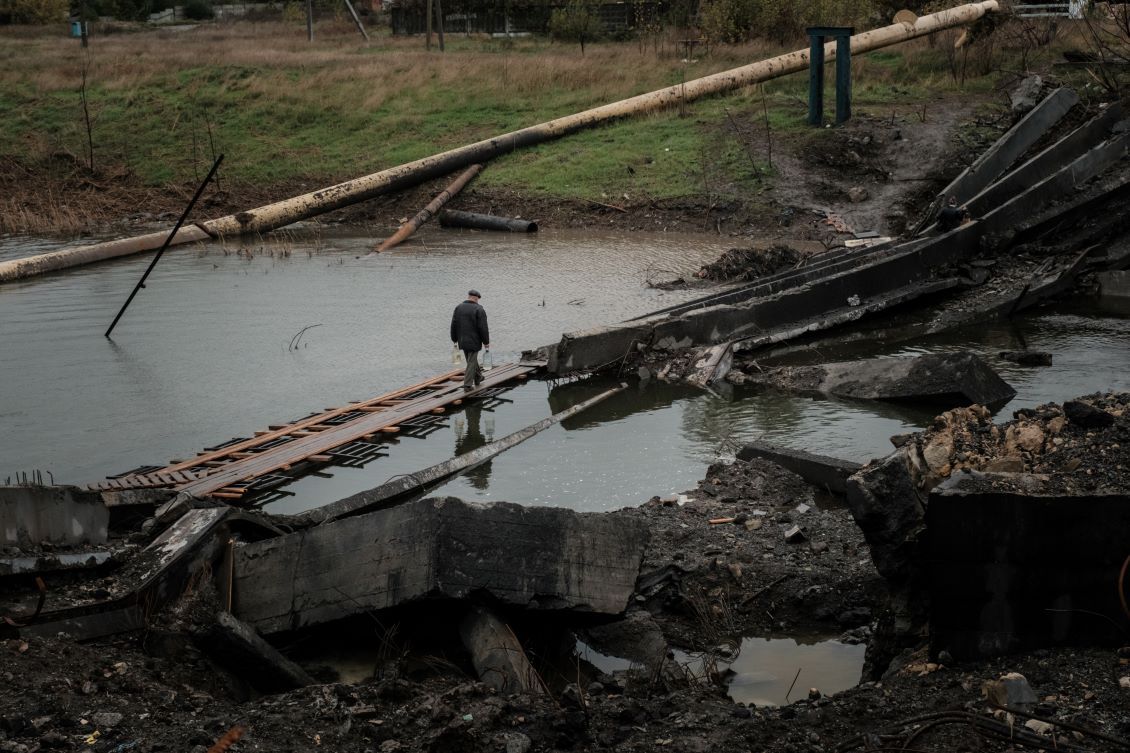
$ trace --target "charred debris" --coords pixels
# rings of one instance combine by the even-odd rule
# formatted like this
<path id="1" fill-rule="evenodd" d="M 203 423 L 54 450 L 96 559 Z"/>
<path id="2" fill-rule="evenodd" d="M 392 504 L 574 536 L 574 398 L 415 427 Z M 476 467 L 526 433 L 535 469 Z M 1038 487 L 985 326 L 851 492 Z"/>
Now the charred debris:
<path id="1" fill-rule="evenodd" d="M 716 387 L 724 381 L 780 390 L 928 404 L 940 413 L 924 432 L 893 438 L 893 453 L 863 466 L 757 441 L 737 449 L 734 462 L 713 464 L 695 490 L 602 514 L 414 496 L 402 504 L 384 491 L 339 502 L 334 515 L 268 515 L 165 490 L 105 491 L 28 484 L 0 487 L 3 551 L 0 560 L 0 751 L 331 750 L 383 751 L 676 750 L 1130 750 L 1125 710 L 1130 693 L 1130 456 L 1130 393 L 1095 394 L 1024 410 L 997 424 L 989 411 L 1015 392 L 973 354 L 767 366 L 774 349 L 868 338 L 890 343 L 1018 311 L 1058 296 L 1099 295 L 1113 308 L 1127 301 L 1127 132 L 1116 103 L 1080 117 L 1074 92 L 1054 90 L 939 196 L 915 237 L 841 247 L 819 254 L 732 254 L 702 276 L 741 280 L 687 305 L 622 324 L 571 334 L 537 352 L 553 374 L 611 370 Z M 743 635 L 821 634 L 868 646 L 862 684 L 832 697 L 804 682 L 802 667 L 780 708 L 735 704 L 724 692 Z M 939 234 L 931 218 L 950 195 L 967 207 L 972 221 Z M 578 655 L 578 643 L 623 661 L 621 668 L 599 667 Z M 1038 369 L 1048 355 L 1023 351 L 1008 357 Z"/>

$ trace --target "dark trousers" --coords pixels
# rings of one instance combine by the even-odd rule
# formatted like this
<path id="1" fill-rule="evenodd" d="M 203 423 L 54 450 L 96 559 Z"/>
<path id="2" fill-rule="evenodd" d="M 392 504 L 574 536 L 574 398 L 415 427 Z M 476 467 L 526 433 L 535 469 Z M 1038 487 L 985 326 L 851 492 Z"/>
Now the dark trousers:
<path id="1" fill-rule="evenodd" d="M 470 387 L 478 384 L 483 381 L 482 375 L 478 360 L 478 351 L 463 351 L 466 361 L 466 367 L 464 379 L 464 387 Z"/>

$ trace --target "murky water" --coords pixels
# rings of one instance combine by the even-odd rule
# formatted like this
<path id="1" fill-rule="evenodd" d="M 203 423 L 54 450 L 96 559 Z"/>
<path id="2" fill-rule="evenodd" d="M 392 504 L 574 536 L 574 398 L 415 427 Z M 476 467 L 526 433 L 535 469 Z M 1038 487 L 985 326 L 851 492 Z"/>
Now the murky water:
<path id="1" fill-rule="evenodd" d="M 351 235 L 292 236 L 238 255 L 217 247 L 170 252 L 108 342 L 101 334 L 147 263 L 144 258 L 127 259 L 0 288 L 0 385 L 0 479 L 19 470 L 44 469 L 58 481 L 85 482 L 140 465 L 186 456 L 208 445 L 349 400 L 369 397 L 450 369 L 447 326 L 451 309 L 470 285 L 483 290 L 498 362 L 516 357 L 521 349 L 556 340 L 561 332 L 616 321 L 690 297 L 689 293 L 662 293 L 643 286 L 646 276 L 691 271 L 728 245 L 726 239 L 662 235 L 479 235 L 434 231 L 414 244 L 385 255 L 358 259 L 372 241 Z M 476 500 L 502 500 L 594 510 L 614 509 L 693 487 L 709 463 L 743 442 L 758 438 L 860 462 L 890 452 L 889 436 L 924 427 L 935 411 L 874 403 L 816 399 L 719 388 L 714 394 L 677 386 L 634 382 L 626 392 L 520 445 L 434 492 Z M 986 356 L 1020 392 L 1002 412 L 1104 389 L 1130 389 L 1130 320 L 1076 313 L 1037 314 L 898 348 L 891 356 L 970 346 Z M 427 439 L 406 438 L 389 446 L 387 455 L 360 469 L 334 468 L 291 484 L 271 512 L 294 512 L 315 507 L 481 446 L 595 394 L 615 382 L 609 379 L 556 386 L 537 381 L 509 391 L 498 406 L 475 405 L 450 417 Z M 1026 346 L 1054 353 L 1052 368 L 1028 369 L 999 360 L 996 352 Z M 307 329 L 296 350 L 288 346 L 299 329 Z"/>
<path id="2" fill-rule="evenodd" d="M 130 257 L 0 287 L 0 480 L 18 470 L 50 470 L 56 481 L 85 482 L 147 463 L 159 463 L 263 426 L 400 387 L 450 369 L 450 312 L 471 286 L 481 289 L 490 318 L 496 362 L 517 358 L 520 350 L 558 340 L 561 332 L 621 320 L 693 295 L 646 288 L 646 278 L 692 271 L 727 247 L 727 238 L 654 234 L 463 234 L 436 229 L 390 253 L 357 259 L 371 248 L 372 238 L 327 233 L 290 235 L 239 255 L 216 246 L 168 251 L 108 341 L 101 336 L 148 263 L 148 257 Z M 3 244 L 8 257 L 40 252 L 46 244 L 8 240 Z M 311 324 L 296 348 L 288 347 L 298 331 Z"/>

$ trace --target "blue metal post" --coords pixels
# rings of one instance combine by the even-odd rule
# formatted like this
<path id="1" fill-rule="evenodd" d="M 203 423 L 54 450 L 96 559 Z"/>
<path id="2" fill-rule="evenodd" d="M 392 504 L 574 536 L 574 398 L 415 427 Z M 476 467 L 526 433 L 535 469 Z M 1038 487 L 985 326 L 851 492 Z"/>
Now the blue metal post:
<path id="1" fill-rule="evenodd" d="M 823 77 L 824 55 L 824 36 L 809 29 L 810 45 L 809 105 L 809 112 L 808 121 L 810 125 L 821 126 L 823 117 Z"/>

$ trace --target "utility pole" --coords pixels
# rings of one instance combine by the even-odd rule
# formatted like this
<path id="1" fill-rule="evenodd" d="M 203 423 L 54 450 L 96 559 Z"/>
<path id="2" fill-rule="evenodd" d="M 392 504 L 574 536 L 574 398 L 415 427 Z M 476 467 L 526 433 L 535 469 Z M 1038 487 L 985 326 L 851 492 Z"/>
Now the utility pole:
<path id="1" fill-rule="evenodd" d="M 308 37 L 308 41 L 311 42 L 314 40 L 313 24 L 313 7 L 312 0 L 306 0 L 306 21 Z"/>

